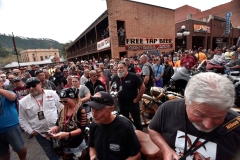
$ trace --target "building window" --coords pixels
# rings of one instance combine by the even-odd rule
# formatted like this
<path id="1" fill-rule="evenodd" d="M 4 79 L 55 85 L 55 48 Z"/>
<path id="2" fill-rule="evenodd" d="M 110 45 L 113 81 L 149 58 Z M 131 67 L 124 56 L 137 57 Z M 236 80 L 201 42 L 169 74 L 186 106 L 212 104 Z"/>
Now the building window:
<path id="1" fill-rule="evenodd" d="M 40 60 L 43 61 L 43 56 L 40 56 Z"/>
<path id="2" fill-rule="evenodd" d="M 125 21 L 117 21 L 117 29 L 118 39 L 119 45 L 125 45 L 125 37 L 126 34 L 125 30 L 126 32 L 125 27 Z"/>
<path id="3" fill-rule="evenodd" d="M 33 57 L 35 54 L 32 54 Z"/>
<path id="4" fill-rule="evenodd" d="M 45 56 L 45 59 L 48 59 L 48 56 Z"/>
<path id="5" fill-rule="evenodd" d="M 34 56 L 33 61 L 36 61 L 36 58 Z"/>

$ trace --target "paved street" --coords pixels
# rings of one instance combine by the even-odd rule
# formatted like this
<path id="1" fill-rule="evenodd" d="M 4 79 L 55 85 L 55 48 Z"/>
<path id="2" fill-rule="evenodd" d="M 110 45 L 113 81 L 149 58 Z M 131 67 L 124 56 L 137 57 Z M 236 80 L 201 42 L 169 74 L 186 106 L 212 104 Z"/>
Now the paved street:
<path id="1" fill-rule="evenodd" d="M 27 133 L 23 132 L 22 134 L 25 144 L 27 147 L 27 159 L 30 160 L 46 160 L 48 159 L 45 154 L 43 150 L 38 143 L 35 138 L 36 137 L 34 137 L 30 139 L 28 138 L 29 136 Z M 11 156 L 10 160 L 19 160 L 18 156 L 12 149 L 11 151 Z M 147 133 L 147 125 L 143 125 L 143 131 Z M 141 118 L 141 119 L 143 123 L 142 116 Z M 149 121 L 149 119 L 145 119 L 148 121 Z"/>
<path id="2" fill-rule="evenodd" d="M 27 159 L 30 160 L 47 160 L 47 158 L 43 150 L 38 143 L 35 138 L 34 136 L 32 139 L 28 139 L 29 135 L 27 133 L 23 132 L 23 137 L 25 144 L 27 147 Z M 10 160 L 19 160 L 18 156 L 12 149 L 11 151 L 11 156 Z"/>

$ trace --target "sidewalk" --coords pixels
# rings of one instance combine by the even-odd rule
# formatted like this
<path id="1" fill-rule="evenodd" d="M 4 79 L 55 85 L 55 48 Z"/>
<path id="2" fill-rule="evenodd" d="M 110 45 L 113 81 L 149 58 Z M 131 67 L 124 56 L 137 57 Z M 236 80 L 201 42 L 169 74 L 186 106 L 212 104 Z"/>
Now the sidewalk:
<path id="1" fill-rule="evenodd" d="M 36 140 L 35 137 L 34 137 L 30 139 L 28 139 L 29 135 L 27 133 L 23 132 L 22 134 L 25 144 L 27 148 L 27 160 L 48 160 L 48 159 L 45 154 L 43 150 Z M 11 154 L 10 160 L 19 160 L 18 156 L 12 149 L 10 150 Z"/>

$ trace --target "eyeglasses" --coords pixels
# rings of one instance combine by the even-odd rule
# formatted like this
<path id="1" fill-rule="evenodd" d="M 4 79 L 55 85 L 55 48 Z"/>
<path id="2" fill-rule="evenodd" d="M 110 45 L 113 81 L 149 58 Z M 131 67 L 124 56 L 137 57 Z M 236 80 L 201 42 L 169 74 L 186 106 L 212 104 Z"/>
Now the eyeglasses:
<path id="1" fill-rule="evenodd" d="M 34 84 L 32 85 L 27 85 L 26 88 L 28 89 L 32 87 L 33 88 L 34 88 L 38 85 Z"/>
<path id="2" fill-rule="evenodd" d="M 93 101 L 103 104 L 111 106 L 112 104 L 113 103 L 108 100 L 100 97 L 96 97 L 92 96 L 91 95 L 90 100 Z"/>
<path id="3" fill-rule="evenodd" d="M 68 100 L 60 100 L 62 101 L 58 101 L 61 103 L 68 103 Z"/>

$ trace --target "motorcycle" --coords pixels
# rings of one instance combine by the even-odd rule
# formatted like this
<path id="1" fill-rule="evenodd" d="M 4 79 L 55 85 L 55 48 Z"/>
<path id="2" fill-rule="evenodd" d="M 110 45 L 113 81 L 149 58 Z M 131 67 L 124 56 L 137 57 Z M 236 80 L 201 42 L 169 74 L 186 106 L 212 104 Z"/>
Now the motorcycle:
<path id="1" fill-rule="evenodd" d="M 169 91 L 168 92 L 169 87 L 162 88 L 160 87 L 151 87 L 150 91 L 151 95 L 143 94 L 142 99 L 143 104 L 142 105 L 140 109 L 140 113 L 142 117 L 144 125 L 149 124 L 150 121 L 147 121 L 147 119 L 151 119 L 155 114 L 159 106 L 163 103 L 169 100 L 183 98 L 183 96 L 175 92 Z"/>
<path id="2" fill-rule="evenodd" d="M 198 69 L 197 67 L 197 71 L 189 71 L 185 68 L 181 68 L 181 67 L 176 70 L 171 78 L 171 85 L 170 89 L 175 92 L 179 93 L 182 95 L 184 95 L 184 92 L 187 84 L 190 78 L 194 75 L 204 71 L 207 72 L 210 70 L 204 70 L 204 66 L 202 65 L 200 65 Z M 240 108 L 240 72 L 236 71 L 232 71 L 234 72 L 230 72 L 228 75 L 224 75 L 226 76 L 232 81 L 235 86 L 236 95 L 234 104 L 236 105 L 232 108 L 232 109 L 238 112 L 240 112 L 240 109 L 237 108 Z M 204 62 L 203 63 L 204 65 Z"/>

